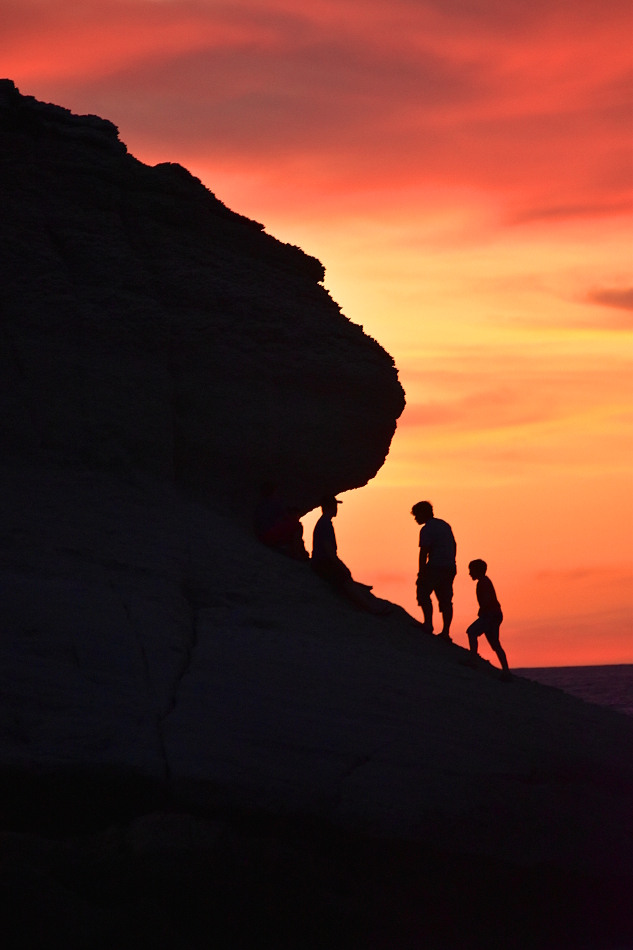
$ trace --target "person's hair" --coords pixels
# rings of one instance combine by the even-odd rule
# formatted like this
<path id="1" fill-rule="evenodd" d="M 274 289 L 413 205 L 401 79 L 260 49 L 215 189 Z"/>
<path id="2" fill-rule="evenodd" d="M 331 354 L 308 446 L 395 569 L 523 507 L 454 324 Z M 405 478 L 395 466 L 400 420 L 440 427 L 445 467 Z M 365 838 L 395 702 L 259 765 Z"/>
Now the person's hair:
<path id="1" fill-rule="evenodd" d="M 477 569 L 482 568 L 485 576 L 487 570 L 487 564 L 484 560 L 480 559 L 474 559 L 468 565 L 469 569 L 473 568 Z"/>
<path id="2" fill-rule="evenodd" d="M 433 517 L 433 508 L 432 504 L 428 501 L 421 501 L 412 506 L 412 513 L 414 516 L 427 517 L 425 518 Z"/>

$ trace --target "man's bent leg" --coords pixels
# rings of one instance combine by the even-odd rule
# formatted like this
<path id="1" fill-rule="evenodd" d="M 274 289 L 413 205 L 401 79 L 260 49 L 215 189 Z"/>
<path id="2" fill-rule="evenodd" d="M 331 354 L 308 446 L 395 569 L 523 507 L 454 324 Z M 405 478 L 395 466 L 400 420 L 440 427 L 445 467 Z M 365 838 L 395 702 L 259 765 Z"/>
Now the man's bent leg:
<path id="1" fill-rule="evenodd" d="M 433 631 L 433 607 L 430 595 L 433 589 L 433 582 L 428 576 L 424 575 L 418 578 L 417 585 L 417 601 L 423 612 L 425 629 L 431 634 Z"/>
<path id="2" fill-rule="evenodd" d="M 356 606 L 377 616 L 385 616 L 391 612 L 391 605 L 385 601 L 375 597 L 367 587 L 368 586 L 358 583 L 351 578 L 341 587 L 342 591 Z"/>

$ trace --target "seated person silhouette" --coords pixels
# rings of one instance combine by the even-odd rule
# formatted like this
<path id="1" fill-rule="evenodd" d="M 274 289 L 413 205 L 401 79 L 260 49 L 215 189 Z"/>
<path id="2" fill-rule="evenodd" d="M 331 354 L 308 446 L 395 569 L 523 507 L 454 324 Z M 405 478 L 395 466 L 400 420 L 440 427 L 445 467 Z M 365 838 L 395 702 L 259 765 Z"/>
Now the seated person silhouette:
<path id="1" fill-rule="evenodd" d="M 499 633 L 500 625 L 503 620 L 503 614 L 492 582 L 487 575 L 487 563 L 479 558 L 469 562 L 469 573 L 472 579 L 477 581 L 476 594 L 479 605 L 478 619 L 467 628 L 470 650 L 469 665 L 476 666 L 478 653 L 478 639 L 483 633 L 499 660 L 505 677 L 511 679 L 506 655 L 500 644 Z"/>
<path id="2" fill-rule="evenodd" d="M 390 605 L 371 594 L 371 587 L 354 581 L 350 569 L 338 558 L 337 545 L 332 519 L 337 516 L 339 502 L 334 495 L 323 497 L 321 504 L 322 514 L 315 526 L 313 534 L 313 546 L 311 564 L 316 574 L 328 582 L 337 592 L 341 593 L 361 609 L 379 615 L 385 615 L 391 611 Z"/>
<path id="3" fill-rule="evenodd" d="M 273 483 L 267 482 L 262 485 L 260 491 L 260 499 L 255 509 L 254 520 L 255 534 L 262 543 L 282 553 L 299 560 L 308 560 L 309 556 L 303 541 L 303 526 L 300 520 L 300 511 L 296 508 L 286 506 L 278 494 L 277 488 Z"/>

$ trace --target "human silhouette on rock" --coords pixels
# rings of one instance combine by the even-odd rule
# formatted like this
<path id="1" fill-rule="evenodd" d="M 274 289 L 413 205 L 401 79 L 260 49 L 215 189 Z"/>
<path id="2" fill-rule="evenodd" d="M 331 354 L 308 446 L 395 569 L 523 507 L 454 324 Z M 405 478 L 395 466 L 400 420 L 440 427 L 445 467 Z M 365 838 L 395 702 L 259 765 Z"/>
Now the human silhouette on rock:
<path id="1" fill-rule="evenodd" d="M 500 625 L 503 620 L 503 614 L 492 582 L 487 575 L 487 563 L 481 559 L 475 559 L 469 563 L 469 573 L 472 579 L 477 581 L 476 594 L 479 605 L 478 619 L 467 628 L 470 650 L 469 665 L 476 666 L 478 653 L 478 639 L 483 633 L 499 660 L 506 679 L 511 678 L 505 652 L 501 646 L 499 636 Z"/>
<path id="2" fill-rule="evenodd" d="M 450 628 L 453 616 L 453 583 L 456 572 L 456 542 L 450 525 L 441 519 L 434 518 L 433 507 L 429 501 L 421 501 L 413 506 L 411 513 L 418 524 L 422 525 L 419 542 L 420 550 L 417 583 L 417 601 L 423 612 L 424 618 L 424 630 L 428 633 L 433 634 L 433 606 L 430 594 L 435 593 L 443 620 L 443 627 L 438 637 L 450 642 Z"/>
<path id="3" fill-rule="evenodd" d="M 277 488 L 272 482 L 266 482 L 260 488 L 260 499 L 255 509 L 254 520 L 255 534 L 262 543 L 286 555 L 306 562 L 310 558 L 303 542 L 303 526 L 300 520 L 300 511 L 295 507 L 287 506 L 279 495 Z"/>
<path id="4" fill-rule="evenodd" d="M 315 526 L 313 534 L 313 546 L 311 564 L 316 574 L 325 580 L 337 591 L 343 594 L 359 608 L 378 615 L 385 615 L 391 611 L 389 604 L 371 595 L 371 587 L 354 581 L 350 570 L 338 556 L 336 538 L 332 519 L 337 516 L 339 502 L 334 495 L 327 495 L 321 501 L 322 514 Z"/>

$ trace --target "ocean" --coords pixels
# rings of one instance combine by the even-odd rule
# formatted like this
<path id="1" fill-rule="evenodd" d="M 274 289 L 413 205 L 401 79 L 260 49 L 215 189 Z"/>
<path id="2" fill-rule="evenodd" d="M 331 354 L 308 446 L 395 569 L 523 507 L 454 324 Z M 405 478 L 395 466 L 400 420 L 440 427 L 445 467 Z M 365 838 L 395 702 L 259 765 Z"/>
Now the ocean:
<path id="1" fill-rule="evenodd" d="M 621 664 L 619 665 L 534 668 L 513 669 L 513 673 L 543 684 L 559 688 L 586 701 L 612 708 L 633 717 L 633 664 Z"/>

